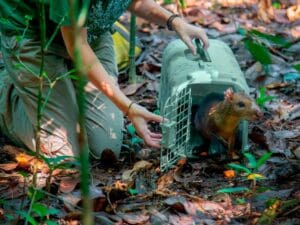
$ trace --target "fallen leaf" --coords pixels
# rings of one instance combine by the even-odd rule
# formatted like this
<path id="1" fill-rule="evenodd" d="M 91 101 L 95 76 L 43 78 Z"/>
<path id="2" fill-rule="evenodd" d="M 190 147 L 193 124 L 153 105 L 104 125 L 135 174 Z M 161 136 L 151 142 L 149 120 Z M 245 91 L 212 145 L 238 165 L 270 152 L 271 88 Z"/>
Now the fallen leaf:
<path id="1" fill-rule="evenodd" d="M 291 22 L 288 19 L 287 14 L 285 9 L 278 9 L 274 10 L 274 20 L 279 23 L 286 24 Z"/>
<path id="2" fill-rule="evenodd" d="M 123 218 L 123 220 L 129 224 L 144 224 L 148 221 L 150 217 L 147 215 L 128 213 L 126 214 L 119 214 L 119 216 Z"/>
<path id="3" fill-rule="evenodd" d="M 64 177 L 60 182 L 59 187 L 59 191 L 63 193 L 69 193 L 73 191 L 78 183 L 80 182 L 80 179 L 72 177 Z"/>
<path id="4" fill-rule="evenodd" d="M 133 171 L 138 172 L 140 170 L 145 169 L 149 169 L 151 168 L 153 164 L 147 161 L 143 160 L 136 162 L 133 168 Z"/>
<path id="5" fill-rule="evenodd" d="M 13 170 L 17 168 L 18 164 L 14 162 L 15 163 L 12 163 L 0 164 L 0 169 L 6 171 L 7 172 Z"/>
<path id="6" fill-rule="evenodd" d="M 258 7 L 258 18 L 263 21 L 267 23 L 270 23 L 272 18 L 273 20 L 274 18 L 274 10 L 272 6 L 272 1 L 270 0 L 259 0 Z"/>
<path id="7" fill-rule="evenodd" d="M 224 173 L 224 177 L 228 179 L 230 179 L 234 177 L 235 177 L 235 171 L 233 170 L 227 170 L 222 173 Z"/>
<path id="8" fill-rule="evenodd" d="M 300 38 L 300 26 L 294 26 L 296 27 L 292 27 L 290 32 L 293 38 L 297 39 Z"/>
<path id="9" fill-rule="evenodd" d="M 217 0 L 217 3 L 221 4 L 224 7 L 233 7 L 248 6 L 253 5 L 257 3 L 257 0 Z"/>
<path id="10" fill-rule="evenodd" d="M 15 157 L 17 158 L 15 158 L 18 164 L 18 167 L 24 169 L 29 169 L 31 164 L 31 161 L 35 158 L 32 156 L 30 156 L 24 153 L 20 153 Z"/>
<path id="11" fill-rule="evenodd" d="M 287 9 L 287 16 L 289 20 L 289 21 L 293 22 L 297 20 L 300 20 L 300 5 L 294 5 L 296 6 L 292 6 Z"/>
<path id="12" fill-rule="evenodd" d="M 169 218 L 169 223 L 167 224 L 178 225 L 185 225 L 196 224 L 193 217 L 192 216 L 184 215 L 170 215 Z"/>
<path id="13" fill-rule="evenodd" d="M 145 86 L 147 82 L 141 82 L 143 83 L 139 83 L 131 84 L 127 85 L 126 87 L 122 89 L 122 91 L 125 95 L 129 96 L 135 94 L 141 87 Z"/>

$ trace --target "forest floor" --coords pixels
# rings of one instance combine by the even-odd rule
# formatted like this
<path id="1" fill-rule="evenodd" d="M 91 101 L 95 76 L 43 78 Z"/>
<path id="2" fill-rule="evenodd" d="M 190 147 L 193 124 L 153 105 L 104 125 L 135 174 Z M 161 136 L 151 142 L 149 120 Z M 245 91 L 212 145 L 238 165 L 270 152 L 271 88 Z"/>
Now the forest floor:
<path id="1" fill-rule="evenodd" d="M 249 124 L 249 152 L 233 162 L 239 166 L 228 166 L 231 161 L 220 161 L 203 151 L 196 159 L 182 159 L 167 171 L 160 171 L 160 151 L 146 147 L 135 134 L 133 126 L 126 122 L 122 152 L 119 161 L 91 161 L 91 176 L 92 184 L 90 190 L 94 205 L 95 224 L 170 224 L 174 225 L 211 224 L 272 224 L 289 225 L 300 224 L 300 71 L 300 22 L 287 15 L 287 9 L 295 5 L 294 1 L 278 1 L 270 22 L 266 21 L 269 14 L 257 14 L 260 8 L 256 5 L 236 6 L 213 5 L 208 1 L 189 1 L 183 14 L 189 22 L 202 25 L 210 38 L 224 41 L 232 50 L 244 74 L 253 98 L 260 99 L 264 117 Z M 3 136 L 0 141 L 1 145 L 0 172 L 0 224 L 23 224 L 27 217 L 30 224 L 61 224 L 72 225 L 79 224 L 81 214 L 80 181 L 78 174 L 69 169 L 55 170 L 49 183 L 49 169 L 45 162 L 37 160 L 12 144 Z M 119 82 L 123 92 L 133 100 L 153 111 L 159 112 L 157 103 L 161 73 L 163 52 L 170 41 L 177 38 L 174 33 L 139 19 L 137 23 L 139 41 L 143 44 L 143 50 L 136 63 L 139 80 L 136 84 L 128 84 L 128 71 L 121 72 Z M 39 192 L 34 192 L 30 185 L 32 178 L 31 164 L 39 164 L 38 180 Z M 263 48 L 245 48 L 246 38 L 257 41 Z M 264 60 L 263 56 L 271 58 L 271 63 L 263 66 L 259 61 Z M 126 13 L 121 20 L 127 27 L 130 16 Z M 30 206 L 32 214 L 28 215 L 33 192 L 37 203 Z M 170 4 L 165 7 L 176 12 L 176 4 Z M 155 131 L 161 129 L 153 123 L 152 127 Z M 260 57 L 254 53 L 261 50 Z M 248 32 L 255 29 L 258 33 Z"/>

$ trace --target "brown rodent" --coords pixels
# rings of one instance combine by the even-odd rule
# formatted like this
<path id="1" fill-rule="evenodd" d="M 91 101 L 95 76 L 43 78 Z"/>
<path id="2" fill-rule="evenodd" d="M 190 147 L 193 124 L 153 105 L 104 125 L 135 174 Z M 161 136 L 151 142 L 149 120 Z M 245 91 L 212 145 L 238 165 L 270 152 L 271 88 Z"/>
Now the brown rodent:
<path id="1" fill-rule="evenodd" d="M 243 93 L 234 93 L 232 89 L 230 88 L 225 91 L 224 95 L 217 93 L 212 93 L 206 96 L 203 100 L 199 105 L 195 114 L 194 121 L 194 125 L 197 131 L 199 131 L 207 145 L 210 144 L 213 139 L 217 139 L 222 142 L 228 149 L 228 153 L 231 158 L 239 158 L 235 151 L 235 144 L 239 122 L 243 119 L 248 120 L 253 120 L 257 119 L 262 116 L 262 113 L 255 101 Z"/>

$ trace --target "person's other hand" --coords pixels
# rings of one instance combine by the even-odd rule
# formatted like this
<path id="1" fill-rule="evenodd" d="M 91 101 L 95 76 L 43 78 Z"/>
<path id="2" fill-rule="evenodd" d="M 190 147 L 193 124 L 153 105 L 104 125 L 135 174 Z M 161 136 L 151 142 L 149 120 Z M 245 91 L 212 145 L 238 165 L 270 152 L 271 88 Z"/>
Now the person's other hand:
<path id="1" fill-rule="evenodd" d="M 137 133 L 144 141 L 147 145 L 151 147 L 160 148 L 160 144 L 162 136 L 161 134 L 151 132 L 148 127 L 148 122 L 152 121 L 157 122 L 159 123 L 163 121 L 163 118 L 160 116 L 152 113 L 143 107 L 139 105 L 134 103 L 130 109 L 128 113 L 128 117 L 129 119 L 132 123 L 135 128 Z"/>
<path id="2" fill-rule="evenodd" d="M 179 18 L 175 18 L 172 22 L 172 26 L 175 31 L 176 31 L 180 38 L 188 47 L 192 52 L 194 54 L 196 54 L 196 48 L 192 41 L 194 38 L 198 38 L 202 41 L 204 49 L 207 50 L 208 46 L 209 48 L 209 43 L 208 38 L 205 32 L 202 28 L 186 23 L 183 19 L 178 17 Z"/>

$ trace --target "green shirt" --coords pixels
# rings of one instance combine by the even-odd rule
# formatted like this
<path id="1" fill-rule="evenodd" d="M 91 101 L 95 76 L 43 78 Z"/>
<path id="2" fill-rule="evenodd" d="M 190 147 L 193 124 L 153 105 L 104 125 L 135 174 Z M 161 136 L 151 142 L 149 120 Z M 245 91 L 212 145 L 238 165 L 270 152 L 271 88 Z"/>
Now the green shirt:
<path id="1" fill-rule="evenodd" d="M 10 35 L 22 35 L 25 30 L 25 36 L 39 36 L 39 12 L 40 10 L 37 4 L 38 0 L 0 0 L 0 30 L 3 34 Z M 128 7 L 132 0 L 92 0 L 89 10 L 87 21 L 87 25 L 90 36 L 96 36 L 111 28 L 113 24 Z M 44 0 L 45 4 L 46 18 L 46 30 L 48 38 L 53 34 L 58 25 L 58 24 L 65 25 L 70 25 L 69 6 L 68 0 Z"/>

